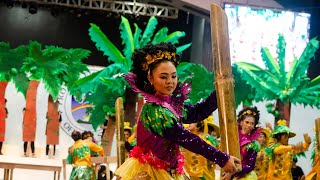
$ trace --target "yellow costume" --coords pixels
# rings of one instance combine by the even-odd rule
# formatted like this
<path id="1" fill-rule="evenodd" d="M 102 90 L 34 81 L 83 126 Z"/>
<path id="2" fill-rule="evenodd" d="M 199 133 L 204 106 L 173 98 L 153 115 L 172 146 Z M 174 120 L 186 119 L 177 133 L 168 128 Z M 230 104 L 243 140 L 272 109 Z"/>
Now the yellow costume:
<path id="1" fill-rule="evenodd" d="M 308 149 L 311 142 L 311 139 L 310 142 L 299 143 L 295 145 L 284 145 L 278 142 L 275 143 L 266 149 L 267 154 L 270 155 L 271 161 L 270 159 L 269 167 L 266 180 L 267 179 L 285 180 L 289 180 L 292 179 L 291 166 L 292 168 L 293 155 L 298 154 L 307 150 Z M 285 120 L 279 120 L 278 122 L 278 126 L 277 126 L 272 134 L 273 137 L 278 134 L 280 135 L 283 134 L 288 134 L 290 138 L 295 136 L 295 133 L 290 130 L 286 125 L 285 126 L 286 122 Z"/>
<path id="2" fill-rule="evenodd" d="M 91 167 L 91 151 L 98 152 L 102 157 L 103 155 L 103 148 L 90 141 L 86 140 L 81 140 L 81 139 L 76 141 L 72 147 L 70 148 L 70 152 L 68 158 L 69 163 L 72 163 L 74 167 L 73 168 L 70 176 L 70 180 L 86 180 L 90 179 L 93 180 L 94 178 L 94 173 Z"/>
<path id="3" fill-rule="evenodd" d="M 269 160 L 268 156 L 264 151 L 266 145 L 268 144 L 270 136 L 270 132 L 268 129 L 264 128 L 260 131 L 265 135 L 265 144 L 259 144 L 261 145 L 260 150 L 257 155 L 256 163 L 255 166 L 254 171 L 256 172 L 258 179 L 259 180 L 266 180 L 267 173 L 269 164 Z"/>

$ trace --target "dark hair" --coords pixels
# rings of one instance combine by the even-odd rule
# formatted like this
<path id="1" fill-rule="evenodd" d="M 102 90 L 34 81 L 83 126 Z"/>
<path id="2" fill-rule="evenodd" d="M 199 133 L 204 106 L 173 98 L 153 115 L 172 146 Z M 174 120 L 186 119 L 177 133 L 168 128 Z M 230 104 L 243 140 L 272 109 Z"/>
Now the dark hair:
<path id="1" fill-rule="evenodd" d="M 83 140 L 87 138 L 88 137 L 93 137 L 93 133 L 90 131 L 84 131 L 82 134 L 82 138 Z"/>
<path id="2" fill-rule="evenodd" d="M 131 135 L 132 133 L 131 129 L 124 129 L 124 131 L 126 131 L 130 133 Z"/>
<path id="3" fill-rule="evenodd" d="M 71 136 L 74 141 L 76 141 L 80 139 L 81 139 L 81 133 L 80 132 L 75 130 L 75 131 L 72 132 Z"/>
<path id="4" fill-rule="evenodd" d="M 196 127 L 200 129 L 199 130 L 200 132 L 204 132 L 204 123 L 205 122 L 201 121 L 197 123 Z"/>
<path id="5" fill-rule="evenodd" d="M 244 120 L 247 117 L 253 117 L 255 121 L 255 125 L 254 126 L 255 128 L 258 123 L 259 125 L 260 111 L 256 108 L 258 107 L 247 107 L 243 109 L 238 113 L 237 120 L 239 126 L 240 124 L 240 122 Z"/>
<path id="6" fill-rule="evenodd" d="M 297 163 L 298 161 L 297 157 L 295 155 L 293 158 L 293 162 Z"/>
<path id="7" fill-rule="evenodd" d="M 152 72 L 159 64 L 163 62 L 168 61 L 172 62 L 176 67 L 180 61 L 180 57 L 177 53 L 175 56 L 175 61 L 170 60 L 166 58 L 161 59 L 153 62 L 149 65 L 147 69 L 144 69 L 143 66 L 147 61 L 146 58 L 147 54 L 152 55 L 156 54 L 159 50 L 174 53 L 176 53 L 176 47 L 170 43 L 166 43 L 162 42 L 163 43 L 152 45 L 154 44 L 147 44 L 144 48 L 135 50 L 132 56 L 132 59 L 133 63 L 131 72 L 137 75 L 137 86 L 139 89 L 143 89 L 147 92 L 153 94 L 154 92 L 155 94 L 154 89 L 150 83 L 149 82 L 147 76 L 148 76 L 148 72 L 152 73 Z"/>
<path id="8" fill-rule="evenodd" d="M 104 173 L 102 172 L 106 170 L 106 166 L 104 165 L 100 165 L 100 168 L 98 172 L 99 174 Z"/>

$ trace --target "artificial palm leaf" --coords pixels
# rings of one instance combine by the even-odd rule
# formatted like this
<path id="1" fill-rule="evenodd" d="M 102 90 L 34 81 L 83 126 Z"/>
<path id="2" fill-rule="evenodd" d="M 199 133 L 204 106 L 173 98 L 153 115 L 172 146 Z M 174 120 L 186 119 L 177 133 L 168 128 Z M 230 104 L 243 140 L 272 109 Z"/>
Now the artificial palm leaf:
<path id="1" fill-rule="evenodd" d="M 262 48 L 261 49 L 261 53 L 262 59 L 265 64 L 267 69 L 276 76 L 278 77 L 282 76 L 280 74 L 280 70 L 278 65 L 274 58 L 272 56 L 268 48 L 264 47 Z"/>
<path id="2" fill-rule="evenodd" d="M 71 93 L 74 94 L 78 91 L 82 92 L 81 94 L 78 94 L 77 97 L 78 98 L 84 93 L 85 94 L 89 92 L 95 92 L 97 91 L 97 87 L 102 84 L 101 78 L 104 77 L 111 77 L 116 74 L 123 74 L 128 72 L 128 70 L 124 69 L 122 64 L 116 63 L 108 66 L 102 70 L 95 72 L 89 75 L 74 82 L 73 87 L 72 85 Z"/>
<path id="3" fill-rule="evenodd" d="M 246 81 L 241 78 L 241 75 L 238 70 L 236 66 L 232 66 L 232 72 L 234 80 L 235 87 L 234 90 L 236 107 L 243 103 L 243 106 L 252 106 L 252 103 L 254 100 L 257 101 L 257 99 L 254 99 L 256 93 L 254 89 L 246 83 Z"/>
<path id="4" fill-rule="evenodd" d="M 157 19 L 153 16 L 151 16 L 149 20 L 145 30 L 144 31 L 144 32 L 140 41 L 140 48 L 144 47 L 145 45 L 151 41 L 151 37 L 153 36 L 155 30 L 158 23 Z"/>
<path id="5" fill-rule="evenodd" d="M 107 37 L 100 29 L 98 26 L 92 23 L 91 22 L 91 26 L 89 29 L 89 34 L 90 36 L 92 41 L 96 43 L 96 45 L 97 49 L 103 51 L 105 56 L 107 56 L 109 60 L 114 62 L 117 63 L 124 63 L 125 59 L 125 58 L 118 49 Z"/>
<path id="6" fill-rule="evenodd" d="M 283 35 L 279 35 L 277 48 L 278 50 L 278 62 L 279 66 L 281 83 L 285 83 L 286 76 L 284 75 L 286 74 L 285 67 L 285 57 L 286 43 L 284 39 Z"/>
<path id="7" fill-rule="evenodd" d="M 188 48 L 192 45 L 192 43 L 188 43 L 188 44 L 183 45 L 176 48 L 176 53 L 180 54 L 182 52 Z"/>
<path id="8" fill-rule="evenodd" d="M 133 38 L 134 36 L 134 45 L 135 49 L 139 49 L 140 47 L 140 40 L 139 42 L 141 35 L 142 31 L 138 26 L 136 23 L 134 23 L 135 31 Z"/>
<path id="9" fill-rule="evenodd" d="M 124 18 L 126 17 L 121 16 L 121 20 L 120 27 L 119 26 L 122 42 L 123 45 L 124 43 L 124 47 L 123 52 L 126 58 L 127 59 L 131 59 L 132 54 L 135 48 L 134 45 L 133 37 L 130 25 L 128 19 Z M 123 64 L 126 66 L 130 68 L 131 66 L 131 64 Z M 130 61 L 123 61 L 126 62 L 132 62 Z"/>
<path id="10" fill-rule="evenodd" d="M 309 64 L 312 58 L 313 58 L 316 51 L 319 47 L 319 41 L 315 38 L 314 38 L 310 40 L 299 59 L 299 60 L 294 61 L 291 68 L 293 69 L 289 71 L 291 75 L 289 78 L 289 82 L 290 84 L 294 84 L 294 86 L 298 86 L 299 85 L 299 81 L 297 81 L 297 78 L 303 77 L 302 78 L 306 77 L 306 72 L 309 66 Z"/>
<path id="11" fill-rule="evenodd" d="M 178 41 L 180 38 L 185 36 L 185 32 L 179 31 L 175 31 L 177 32 L 174 32 L 170 34 L 166 37 L 161 40 L 161 42 L 169 42 L 173 44 L 176 44 L 180 42 Z"/>
<path id="12" fill-rule="evenodd" d="M 12 80 L 18 92 L 21 92 L 25 97 L 29 82 L 27 76 L 26 78 L 26 73 L 21 70 L 24 60 L 24 59 L 28 54 L 28 46 L 22 46 L 24 45 L 19 46 L 14 49 L 10 49 L 10 43 L 0 42 L 0 69 L 1 81 L 5 81 L 8 82 Z"/>
<path id="13" fill-rule="evenodd" d="M 156 44 L 160 43 L 162 39 L 164 39 L 167 35 L 169 29 L 166 27 L 164 27 L 160 29 L 155 35 L 152 41 L 152 44 Z"/>
<path id="14" fill-rule="evenodd" d="M 263 70 L 259 67 L 255 65 L 248 63 L 243 62 L 239 62 L 234 65 L 240 70 L 241 76 L 246 82 L 247 80 L 247 84 L 251 86 L 255 89 L 256 89 L 256 97 L 259 98 L 264 97 L 267 99 L 265 100 L 270 100 L 274 99 L 274 98 L 279 91 L 279 89 L 275 87 L 276 85 L 276 83 L 272 84 L 272 85 L 266 82 L 266 80 L 262 79 L 256 73 L 255 74 L 253 70 L 258 70 L 264 72 L 266 73 L 264 74 L 271 74 L 266 71 Z"/>
<path id="15" fill-rule="evenodd" d="M 209 96 L 214 89 L 214 84 L 213 86 L 214 78 L 213 72 L 209 72 L 203 65 L 191 63 L 183 62 L 182 61 L 177 68 L 178 76 L 180 80 L 180 81 L 195 82 L 191 84 L 191 88 L 192 90 L 188 96 L 191 104 L 197 103 L 198 102 L 203 99 L 204 99 Z"/>
<path id="16" fill-rule="evenodd" d="M 86 58 L 90 55 L 90 51 L 88 50 L 77 48 L 75 49 L 69 49 L 68 52 L 69 55 L 61 59 L 62 62 L 68 65 L 68 67 L 67 65 L 68 70 L 67 72 L 63 72 L 59 77 L 63 82 L 67 89 L 71 89 L 71 87 L 75 81 L 79 79 L 82 73 L 83 74 L 89 72 L 88 67 L 87 65 L 82 62 L 82 59 Z"/>
<path id="17" fill-rule="evenodd" d="M 16 88 L 18 92 L 22 93 L 24 96 L 25 97 L 26 97 L 26 93 L 29 86 L 29 82 L 30 82 L 26 74 L 27 73 L 21 72 L 20 71 L 17 75 L 12 78 L 12 81 Z"/>

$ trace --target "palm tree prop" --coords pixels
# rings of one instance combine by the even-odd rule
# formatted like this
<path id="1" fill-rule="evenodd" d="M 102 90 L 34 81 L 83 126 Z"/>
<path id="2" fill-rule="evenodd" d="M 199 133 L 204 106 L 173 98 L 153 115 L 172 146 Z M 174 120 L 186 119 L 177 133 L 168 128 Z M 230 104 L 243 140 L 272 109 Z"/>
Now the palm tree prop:
<path id="1" fill-rule="evenodd" d="M 177 70 L 180 83 L 184 81 L 192 83 L 191 88 L 192 90 L 188 96 L 189 99 L 185 102 L 193 104 L 198 102 L 203 99 L 209 96 L 211 92 L 215 89 L 213 82 L 214 82 L 214 73 L 207 70 L 203 65 L 185 62 L 183 62 L 178 65 Z M 235 96 L 236 106 L 242 103 L 246 106 L 251 106 L 254 98 L 255 90 L 253 89 L 242 80 L 235 66 L 233 66 L 233 74 L 235 82 Z"/>
<path id="2" fill-rule="evenodd" d="M 124 48 L 122 52 L 118 49 L 100 29 L 96 24 L 90 24 L 89 35 L 100 51 L 103 51 L 104 54 L 112 64 L 97 72 L 83 78 L 75 82 L 71 91 L 74 94 L 79 98 L 82 94 L 86 94 L 86 98 L 85 101 L 93 105 L 93 108 L 89 110 L 90 116 L 90 121 L 95 130 L 99 125 L 104 123 L 106 115 L 113 115 L 115 112 L 115 101 L 117 97 L 123 97 L 128 90 L 129 87 L 122 75 L 127 73 L 130 71 L 132 63 L 131 57 L 134 50 L 138 48 L 142 48 L 149 43 L 156 44 L 162 42 L 170 42 L 177 45 L 179 39 L 185 36 L 185 32 L 177 31 L 168 35 L 168 27 L 163 27 L 154 35 L 158 22 L 156 18 L 151 16 L 143 33 L 141 29 L 134 23 L 135 30 L 133 34 L 128 20 L 122 16 L 120 26 L 119 28 L 122 41 Z M 188 48 L 192 43 L 177 47 L 177 54 Z M 134 117 L 125 117 L 129 120 L 135 122 Z M 135 104 L 131 106 L 135 108 Z M 127 116 L 130 113 L 126 113 Z"/>
<path id="3" fill-rule="evenodd" d="M 253 64 L 244 62 L 239 62 L 235 64 L 241 76 L 255 91 L 255 95 L 254 99 L 257 101 L 264 100 L 277 100 L 277 105 L 276 110 L 278 110 L 280 114 L 276 120 L 281 119 L 287 119 L 287 125 L 289 125 L 290 112 L 285 115 L 284 112 L 284 108 L 288 107 L 287 111 L 290 111 L 290 103 L 294 104 L 298 103 L 315 107 L 320 108 L 320 76 L 310 81 L 306 74 L 310 62 L 319 46 L 319 41 L 314 38 L 310 40 L 299 59 L 295 58 L 288 72 L 285 71 L 285 52 L 286 44 L 283 36 L 279 34 L 278 43 L 278 62 L 270 55 L 269 49 L 265 47 L 261 49 L 262 59 L 265 63 L 266 69 L 263 69 Z"/>
<path id="4" fill-rule="evenodd" d="M 41 44 L 35 41 L 30 41 L 29 47 L 29 51 L 28 55 L 24 58 L 24 62 L 22 67 L 22 71 L 28 73 L 30 80 L 38 81 L 42 81 L 47 92 L 56 100 L 62 85 L 70 87 L 74 81 L 78 79 L 82 73 L 84 73 L 88 71 L 87 65 L 83 64 L 81 60 L 88 57 L 90 53 L 90 51 L 82 49 L 66 49 L 58 47 L 52 46 L 47 46 L 43 49 Z"/>
<path id="5" fill-rule="evenodd" d="M 16 88 L 18 92 L 20 92 L 25 96 L 26 96 L 26 92 L 28 88 L 28 84 L 29 84 L 28 78 L 25 72 L 21 70 L 24 60 L 25 56 L 26 58 L 28 54 L 28 46 L 20 46 L 16 48 L 12 49 L 9 43 L 4 42 L 0 42 L 0 80 L 1 82 L 6 84 L 11 81 L 12 81 Z M 1 93 L 1 97 L 3 95 L 4 98 L 4 93 Z M 2 90 L 5 90 L 5 86 L 4 89 Z"/>

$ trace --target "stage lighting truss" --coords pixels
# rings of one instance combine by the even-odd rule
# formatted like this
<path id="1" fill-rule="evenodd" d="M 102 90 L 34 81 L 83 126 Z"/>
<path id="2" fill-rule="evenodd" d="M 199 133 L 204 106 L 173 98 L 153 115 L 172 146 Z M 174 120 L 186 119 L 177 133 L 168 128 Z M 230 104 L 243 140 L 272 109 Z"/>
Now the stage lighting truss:
<path id="1" fill-rule="evenodd" d="M 102 0 L 21 0 L 19 1 L 31 2 L 35 2 L 39 4 L 55 5 L 68 7 L 85 9 L 100 10 L 112 12 L 130 14 L 138 16 L 138 15 L 147 16 L 154 16 L 175 19 L 177 19 L 179 10 L 176 8 L 168 6 L 156 5 L 149 4 L 141 2 L 137 2 L 136 0 L 130 1 L 124 1 Z"/>

